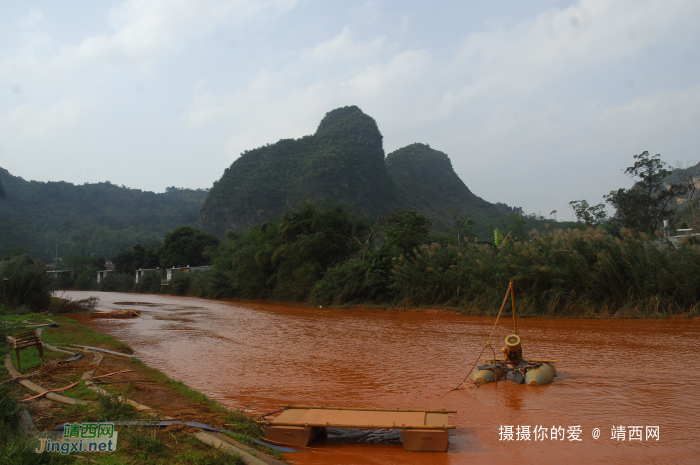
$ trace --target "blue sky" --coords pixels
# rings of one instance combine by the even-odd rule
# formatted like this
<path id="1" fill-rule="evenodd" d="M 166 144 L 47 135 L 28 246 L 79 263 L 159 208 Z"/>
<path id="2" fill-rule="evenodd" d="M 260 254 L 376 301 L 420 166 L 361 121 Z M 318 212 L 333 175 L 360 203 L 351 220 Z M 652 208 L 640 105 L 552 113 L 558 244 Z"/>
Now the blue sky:
<path id="1" fill-rule="evenodd" d="M 457 173 L 474 193 L 486 199 L 523 207 L 527 213 L 559 211 L 559 218 L 572 218 L 568 202 L 584 198 L 595 204 L 610 190 L 631 184 L 621 170 L 631 164 L 633 155 L 649 149 L 672 164 L 700 161 L 700 1 L 604 1 L 560 2 L 382 1 L 334 2 L 283 0 L 128 0 L 122 1 L 0 2 L 0 166 L 26 179 L 80 183 L 106 181 L 161 193 L 167 186 L 210 187 L 241 152 L 285 138 L 296 138 L 313 133 L 326 112 L 343 105 L 357 105 L 378 121 L 387 153 L 417 141 L 449 154 Z"/>

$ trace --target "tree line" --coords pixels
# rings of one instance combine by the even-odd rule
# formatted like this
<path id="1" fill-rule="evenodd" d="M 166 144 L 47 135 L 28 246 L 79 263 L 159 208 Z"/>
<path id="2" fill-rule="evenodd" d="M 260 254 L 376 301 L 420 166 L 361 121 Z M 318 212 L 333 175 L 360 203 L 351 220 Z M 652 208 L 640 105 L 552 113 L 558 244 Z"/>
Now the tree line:
<path id="1" fill-rule="evenodd" d="M 601 213 L 602 206 L 571 202 L 581 208 L 580 222 L 569 224 L 566 230 L 549 226 L 528 231 L 526 219 L 515 213 L 493 226 L 493 240 L 480 240 L 474 233 L 474 220 L 454 214 L 451 229 L 435 233 L 431 219 L 413 209 L 400 209 L 378 218 L 354 214 L 351 205 L 305 203 L 276 220 L 259 224 L 245 231 L 227 231 L 225 241 L 190 227 L 177 228 L 166 236 L 162 246 L 154 248 L 138 244 L 112 257 L 116 271 L 95 286 L 98 290 L 156 292 L 215 298 L 268 299 L 322 305 L 346 306 L 364 304 L 410 307 L 427 305 L 452 307 L 461 312 L 488 314 L 496 310 L 510 279 L 515 280 L 517 304 L 522 315 L 583 316 L 660 316 L 674 313 L 697 314 L 700 297 L 700 247 L 694 237 L 671 241 L 658 228 L 679 204 L 668 192 L 681 192 L 668 185 L 669 174 L 659 158 L 644 151 L 627 171 L 639 179 L 631 188 L 615 190 L 605 197 L 618 210 L 611 219 Z M 166 267 L 211 264 L 213 270 L 175 276 L 168 286 L 161 286 L 162 269 Z M 133 272 L 136 268 L 161 268 L 134 284 Z"/>
<path id="2" fill-rule="evenodd" d="M 676 223 L 682 228 L 689 227 L 685 219 L 691 220 L 693 232 L 698 233 L 698 224 L 695 211 L 696 195 L 700 182 L 700 164 L 683 166 L 679 163 L 675 170 L 662 160 L 660 154 L 651 156 L 647 150 L 634 156 L 635 163 L 626 169 L 624 173 L 634 180 L 633 187 L 614 190 L 603 196 L 606 202 L 616 209 L 614 216 L 608 217 L 604 204 L 590 205 L 585 199 L 570 202 L 578 220 L 589 226 L 604 225 L 608 230 L 617 231 L 624 227 L 648 233 L 654 233 L 662 230 L 665 220 L 669 221 L 669 227 L 675 227 Z"/>

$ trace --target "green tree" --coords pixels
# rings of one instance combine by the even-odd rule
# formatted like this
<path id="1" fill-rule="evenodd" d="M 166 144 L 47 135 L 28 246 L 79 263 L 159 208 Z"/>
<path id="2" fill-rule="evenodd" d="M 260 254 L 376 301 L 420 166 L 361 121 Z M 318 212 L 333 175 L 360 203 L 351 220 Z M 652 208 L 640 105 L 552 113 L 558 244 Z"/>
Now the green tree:
<path id="1" fill-rule="evenodd" d="M 322 275 L 329 267 L 347 259 L 356 248 L 352 239 L 353 225 L 347 204 L 338 204 L 319 208 L 310 202 L 297 209 L 286 213 L 280 221 L 279 234 L 283 242 L 274 252 L 270 258 L 272 265 L 276 270 L 271 280 L 276 286 L 275 292 L 278 296 L 295 300 L 305 298 Z"/>
<path id="2" fill-rule="evenodd" d="M 474 229 L 474 220 L 470 217 L 465 217 L 461 215 L 458 212 L 454 211 L 452 213 L 453 224 L 450 232 L 457 237 L 458 242 L 467 239 L 477 239 L 478 241 L 477 235 Z"/>
<path id="3" fill-rule="evenodd" d="M 91 225 L 77 231 L 72 234 L 71 239 L 78 251 L 81 256 L 85 256 L 90 242 L 94 234 L 96 229 L 96 225 Z"/>
<path id="4" fill-rule="evenodd" d="M 376 247 L 376 243 L 381 233 L 382 229 L 380 225 L 372 220 L 368 215 L 363 214 L 356 218 L 352 240 L 360 249 L 360 261 L 364 262 L 368 254 Z"/>
<path id="5" fill-rule="evenodd" d="M 140 244 L 135 244 L 131 251 L 126 250 L 111 259 L 115 266 L 114 273 L 132 273 L 138 269 L 148 269 L 157 268 L 160 263 L 158 257 L 151 247 L 145 247 Z"/>
<path id="6" fill-rule="evenodd" d="M 415 248 L 425 242 L 429 234 L 432 224 L 431 220 L 422 214 L 417 213 L 415 209 L 406 210 L 402 209 L 397 209 L 392 215 L 380 217 L 379 222 L 384 228 L 384 244 L 395 250 L 398 253 L 406 255 L 410 253 Z"/>
<path id="7" fill-rule="evenodd" d="M 569 203 L 574 211 L 576 216 L 579 221 L 583 221 L 587 226 L 594 227 L 604 222 L 607 218 L 607 214 L 604 204 L 599 204 L 591 207 L 586 200 L 577 200 Z"/>
<path id="8" fill-rule="evenodd" d="M 660 157 L 660 153 L 650 157 L 648 150 L 638 155 L 634 155 L 635 163 L 625 170 L 626 174 L 636 180 L 633 186 L 628 189 L 621 188 L 603 197 L 616 208 L 615 217 L 626 227 L 645 232 L 654 232 L 659 229 L 663 219 L 672 215 L 673 211 L 671 201 L 675 195 L 674 186 L 666 186 L 665 181 L 671 172 L 665 167 L 669 166 Z"/>
<path id="9" fill-rule="evenodd" d="M 30 250 L 34 238 L 32 225 L 26 220 L 22 218 L 16 218 L 11 221 L 5 217 L 0 217 L 0 253 L 5 254 L 9 253 L 12 249 L 19 250 Z"/>
<path id="10" fill-rule="evenodd" d="M 160 266 L 164 268 L 169 268 L 175 266 L 200 266 L 209 264 L 210 260 L 205 255 L 206 250 L 212 250 L 218 246 L 220 242 L 216 236 L 187 226 L 183 226 L 178 228 L 166 235 L 163 245 L 157 248 L 155 254 L 159 257 Z"/>
<path id="11" fill-rule="evenodd" d="M 0 277 L 8 279 L 2 282 L 2 305 L 11 308 L 16 308 L 24 305 L 35 311 L 45 310 L 50 302 L 51 288 L 53 284 L 52 279 L 47 273 L 43 266 L 37 266 L 29 255 L 14 256 L 9 260 L 0 261 Z"/>
<path id="12" fill-rule="evenodd" d="M 64 258 L 63 263 L 63 267 L 67 268 L 75 272 L 77 276 L 75 283 L 76 287 L 80 289 L 89 289 L 92 283 L 96 278 L 96 272 L 99 270 L 104 269 L 104 259 L 101 257 L 97 257 L 77 255 L 71 255 Z"/>
<path id="13" fill-rule="evenodd" d="M 690 167 L 688 163 L 684 168 L 679 162 L 675 171 L 674 169 L 673 177 L 679 194 L 683 194 L 682 200 L 685 201 L 687 200 L 690 206 L 694 225 L 693 229 L 696 234 L 698 231 L 698 224 L 693 203 L 698 187 L 698 181 L 700 181 L 700 163 Z M 687 228 L 687 223 L 685 227 Z"/>
<path id="14" fill-rule="evenodd" d="M 509 237 L 509 240 L 522 241 L 529 239 L 529 236 L 525 228 L 526 221 L 520 214 L 512 213 L 507 216 L 509 217 L 499 219 L 499 223 L 501 227 L 500 233 L 505 237 L 503 238 Z M 500 242 L 500 240 L 496 242 Z"/>

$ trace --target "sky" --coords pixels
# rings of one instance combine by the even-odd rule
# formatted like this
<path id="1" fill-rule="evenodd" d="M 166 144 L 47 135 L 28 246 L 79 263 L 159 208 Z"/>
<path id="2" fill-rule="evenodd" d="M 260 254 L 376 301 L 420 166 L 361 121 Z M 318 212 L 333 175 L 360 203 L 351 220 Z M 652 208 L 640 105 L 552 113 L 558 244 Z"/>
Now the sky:
<path id="1" fill-rule="evenodd" d="M 556 209 L 560 220 L 574 218 L 568 202 L 586 198 L 592 205 L 603 201 L 603 195 L 633 182 L 622 171 L 633 163 L 632 156 L 647 150 L 673 165 L 700 162 L 700 2 L 676 0 L 476 1 L 159 0 L 23 1 L 0 0 L 0 166 L 27 180 L 91 183 L 105 181 L 160 193 L 167 187 L 209 188 L 242 152 L 280 140 L 312 134 L 327 111 L 355 104 L 377 121 L 387 153 L 418 141 L 448 154 L 458 175 L 475 194 L 491 202 L 502 202 L 547 217 Z"/>

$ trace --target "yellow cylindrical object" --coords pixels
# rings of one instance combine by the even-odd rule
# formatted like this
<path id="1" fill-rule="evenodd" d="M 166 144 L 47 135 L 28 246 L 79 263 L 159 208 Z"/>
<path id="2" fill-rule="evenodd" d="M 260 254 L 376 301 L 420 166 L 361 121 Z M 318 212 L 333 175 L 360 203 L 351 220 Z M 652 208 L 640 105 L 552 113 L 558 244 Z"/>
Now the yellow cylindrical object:
<path id="1" fill-rule="evenodd" d="M 505 338 L 505 353 L 510 363 L 516 363 L 522 360 L 522 351 L 521 340 L 519 336 L 515 334 L 511 334 Z"/>

